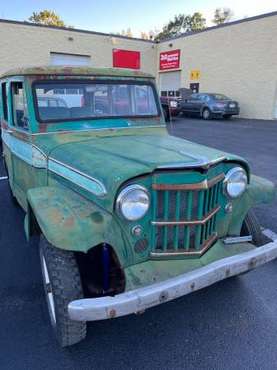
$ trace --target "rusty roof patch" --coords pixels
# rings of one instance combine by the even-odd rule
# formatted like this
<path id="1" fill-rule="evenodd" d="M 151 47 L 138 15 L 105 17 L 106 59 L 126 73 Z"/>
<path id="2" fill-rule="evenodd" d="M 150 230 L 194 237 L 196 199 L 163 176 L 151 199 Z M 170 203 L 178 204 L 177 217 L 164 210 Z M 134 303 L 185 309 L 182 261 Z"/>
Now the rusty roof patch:
<path id="1" fill-rule="evenodd" d="M 155 78 L 150 74 L 139 71 L 132 71 L 124 69 L 112 68 L 99 68 L 85 67 L 63 66 L 35 66 L 33 67 L 28 67 L 18 68 L 8 71 L 4 72 L 1 77 L 15 76 L 28 75 L 62 75 L 66 76 L 71 75 L 80 76 L 84 75 L 93 76 L 100 76 L 123 77 L 148 78 Z"/>

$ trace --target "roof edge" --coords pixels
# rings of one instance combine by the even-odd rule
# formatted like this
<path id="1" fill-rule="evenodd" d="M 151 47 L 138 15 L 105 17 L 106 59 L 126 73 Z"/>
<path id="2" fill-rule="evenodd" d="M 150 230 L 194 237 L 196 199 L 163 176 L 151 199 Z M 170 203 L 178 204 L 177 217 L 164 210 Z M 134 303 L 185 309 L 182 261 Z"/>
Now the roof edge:
<path id="1" fill-rule="evenodd" d="M 277 16 L 277 11 L 273 11 L 275 12 L 265 13 L 250 17 L 237 20 L 229 22 L 219 25 L 208 27 L 202 30 L 191 32 L 183 33 L 177 36 L 168 38 L 164 40 L 160 41 L 158 41 L 159 44 L 181 38 L 186 37 L 187 37 L 202 33 L 227 27 L 243 23 L 257 20 L 273 16 Z"/>
<path id="2" fill-rule="evenodd" d="M 117 34 L 100 32 L 88 30 L 76 28 L 64 27 L 55 26 L 39 24 L 40 23 L 34 23 L 26 21 L 20 21 L 0 18 L 0 23 L 5 23 L 29 26 L 34 27 L 39 27 L 57 30 L 67 31 L 72 32 L 76 32 L 90 34 L 95 35 L 112 37 L 130 40 L 141 41 L 156 44 L 156 41 L 152 40 L 144 39 L 135 37 L 131 37 Z"/>
<path id="3" fill-rule="evenodd" d="M 21 25 L 25 26 L 38 27 L 64 31 L 89 34 L 103 36 L 112 37 L 129 40 L 145 42 L 153 44 L 160 44 L 166 42 L 184 37 L 189 37 L 201 33 L 219 29 L 226 27 L 232 26 L 238 24 L 257 20 L 273 16 L 277 16 L 277 11 L 272 11 L 274 12 L 265 13 L 250 17 L 229 22 L 219 25 L 208 27 L 202 30 L 191 32 L 183 33 L 177 36 L 165 39 L 161 41 L 149 40 L 136 37 L 132 37 L 111 33 L 107 33 L 76 28 L 62 27 L 47 25 L 25 21 L 21 21 L 6 19 L 0 19 L 0 23 L 4 23 Z"/>

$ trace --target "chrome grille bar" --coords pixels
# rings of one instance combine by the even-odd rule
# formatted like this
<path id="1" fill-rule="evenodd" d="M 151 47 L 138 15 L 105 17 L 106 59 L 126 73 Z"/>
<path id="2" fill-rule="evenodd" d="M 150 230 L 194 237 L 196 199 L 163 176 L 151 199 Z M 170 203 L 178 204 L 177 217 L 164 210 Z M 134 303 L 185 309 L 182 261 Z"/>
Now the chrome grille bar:
<path id="1" fill-rule="evenodd" d="M 151 242 L 151 256 L 177 256 L 181 255 L 200 256 L 213 244 L 217 237 L 216 228 L 216 219 L 221 207 L 219 203 L 219 197 L 222 190 L 222 183 L 225 176 L 222 173 L 209 180 L 205 180 L 198 183 L 190 184 L 152 184 L 152 190 L 153 218 L 151 222 L 152 227 Z"/>
<path id="2" fill-rule="evenodd" d="M 157 226 L 177 226 L 184 225 L 188 226 L 195 225 L 203 225 L 213 217 L 221 208 L 222 207 L 218 206 L 215 208 L 210 212 L 209 212 L 207 216 L 201 219 L 197 220 L 193 220 L 187 221 L 188 220 L 182 221 L 151 221 L 151 224 Z"/>

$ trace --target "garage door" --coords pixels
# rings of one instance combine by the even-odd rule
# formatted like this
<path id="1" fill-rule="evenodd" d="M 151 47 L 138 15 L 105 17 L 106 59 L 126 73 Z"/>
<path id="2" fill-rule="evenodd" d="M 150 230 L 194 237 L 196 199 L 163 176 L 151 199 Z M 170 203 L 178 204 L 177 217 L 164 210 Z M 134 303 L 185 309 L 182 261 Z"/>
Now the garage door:
<path id="1" fill-rule="evenodd" d="M 175 72 L 170 72 L 160 73 L 160 87 L 161 95 L 164 96 L 175 96 L 181 86 L 181 72 L 179 71 L 173 71 Z"/>
<path id="2" fill-rule="evenodd" d="M 82 55 L 77 55 L 58 53 L 50 53 L 50 61 L 51 65 L 59 65 L 78 66 L 86 66 L 90 65 L 91 61 L 91 60 L 90 56 Z"/>

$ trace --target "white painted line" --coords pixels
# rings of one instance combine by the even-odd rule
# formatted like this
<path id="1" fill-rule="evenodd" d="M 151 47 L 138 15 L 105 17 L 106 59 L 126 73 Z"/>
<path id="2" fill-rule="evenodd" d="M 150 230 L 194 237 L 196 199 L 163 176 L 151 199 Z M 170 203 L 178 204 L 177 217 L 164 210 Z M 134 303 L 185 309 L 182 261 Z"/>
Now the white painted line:
<path id="1" fill-rule="evenodd" d="M 8 178 L 8 176 L 2 176 L 4 177 L 0 177 L 0 181 L 7 180 Z"/>
<path id="2" fill-rule="evenodd" d="M 263 229 L 263 231 L 262 231 L 264 235 L 274 241 L 277 240 L 277 233 L 276 233 L 269 229 Z"/>

